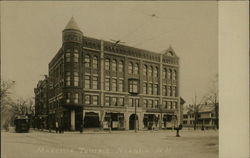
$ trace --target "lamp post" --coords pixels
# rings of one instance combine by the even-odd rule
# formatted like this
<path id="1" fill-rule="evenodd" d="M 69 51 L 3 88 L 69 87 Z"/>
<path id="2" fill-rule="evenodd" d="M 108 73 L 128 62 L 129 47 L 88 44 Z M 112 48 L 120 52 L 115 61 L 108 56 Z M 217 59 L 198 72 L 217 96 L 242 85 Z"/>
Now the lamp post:
<path id="1" fill-rule="evenodd" d="M 135 78 L 129 78 L 128 81 L 128 91 L 131 96 L 138 96 L 139 92 L 139 79 Z M 137 132 L 137 118 L 138 120 L 137 115 L 137 106 L 135 103 L 135 115 L 134 124 L 135 132 Z"/>
<path id="2" fill-rule="evenodd" d="M 162 104 L 159 105 L 160 115 L 160 126 L 159 124 L 160 128 L 161 130 L 162 128 L 162 122 L 163 118 L 162 117 L 162 113 L 163 109 L 162 108 Z"/>

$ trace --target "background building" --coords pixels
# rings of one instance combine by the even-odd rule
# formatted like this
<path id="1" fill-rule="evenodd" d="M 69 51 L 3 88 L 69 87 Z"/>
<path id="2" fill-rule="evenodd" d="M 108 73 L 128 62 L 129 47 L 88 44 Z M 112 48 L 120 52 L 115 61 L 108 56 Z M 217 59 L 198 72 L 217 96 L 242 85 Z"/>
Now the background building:
<path id="1" fill-rule="evenodd" d="M 152 128 L 152 126 L 165 128 L 168 127 L 177 126 L 181 121 L 181 111 L 179 89 L 179 60 L 171 46 L 162 53 L 157 53 L 122 45 L 85 36 L 72 17 L 63 31 L 62 46 L 55 56 L 49 64 L 49 75 L 47 80 L 48 97 L 43 99 L 47 99 L 49 106 L 40 106 L 41 102 L 38 98 L 42 99 L 38 90 L 40 86 L 39 82 L 36 91 L 36 115 L 42 114 L 40 108 L 47 108 L 47 122 L 53 127 L 56 121 L 67 130 L 78 130 L 82 122 L 85 128 L 106 128 L 110 125 L 112 129 L 135 129 L 135 106 L 137 106 L 137 117 L 138 119 L 137 128 L 142 129 Z M 128 92 L 129 85 L 127 80 L 131 78 L 138 79 L 140 83 L 132 85 L 132 88 L 139 88 L 139 96 L 131 96 Z"/>
<path id="2" fill-rule="evenodd" d="M 206 129 L 212 128 L 215 129 L 216 127 L 216 114 L 214 106 L 210 105 L 204 105 L 199 111 L 197 120 L 197 124 L 196 127 L 198 128 L 202 128 L 202 126 Z M 189 109 L 184 108 L 183 113 L 183 127 L 188 127 L 192 128 L 194 127 L 195 115 L 195 114 L 189 111 L 187 110 Z"/>

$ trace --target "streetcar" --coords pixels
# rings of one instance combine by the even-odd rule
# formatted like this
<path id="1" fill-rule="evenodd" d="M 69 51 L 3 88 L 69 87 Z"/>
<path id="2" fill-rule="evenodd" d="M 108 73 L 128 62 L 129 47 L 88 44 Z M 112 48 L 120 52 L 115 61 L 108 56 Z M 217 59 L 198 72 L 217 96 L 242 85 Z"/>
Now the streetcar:
<path id="1" fill-rule="evenodd" d="M 18 133 L 25 132 L 29 132 L 30 125 L 29 124 L 30 122 L 28 116 L 23 115 L 20 115 L 16 116 L 16 117 L 14 121 L 15 127 L 15 131 Z"/>

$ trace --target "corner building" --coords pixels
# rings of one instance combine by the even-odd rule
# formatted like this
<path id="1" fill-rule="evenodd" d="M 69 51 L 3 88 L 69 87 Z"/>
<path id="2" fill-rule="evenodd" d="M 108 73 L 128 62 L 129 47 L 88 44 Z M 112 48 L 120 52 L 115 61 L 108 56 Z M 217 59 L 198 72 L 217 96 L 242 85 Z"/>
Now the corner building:
<path id="1" fill-rule="evenodd" d="M 62 46 L 55 56 L 49 64 L 49 75 L 50 83 L 49 94 L 48 119 L 52 127 L 54 126 L 56 121 L 63 125 L 66 130 L 78 130 L 82 122 L 85 128 L 107 128 L 111 125 L 111 129 L 124 129 L 126 130 L 135 128 L 135 119 L 138 118 L 136 128 L 141 129 L 146 129 L 154 127 L 165 128 L 177 125 L 180 121 L 180 114 L 179 79 L 179 60 L 171 46 L 164 53 L 156 53 L 140 49 L 113 43 L 107 41 L 86 37 L 76 24 L 74 18 L 71 19 L 63 31 Z M 128 92 L 128 78 L 134 78 L 139 79 L 139 84 L 134 86 L 138 87 L 140 93 L 136 96 L 131 96 Z M 135 106 L 137 106 L 136 116 L 135 117 Z"/>

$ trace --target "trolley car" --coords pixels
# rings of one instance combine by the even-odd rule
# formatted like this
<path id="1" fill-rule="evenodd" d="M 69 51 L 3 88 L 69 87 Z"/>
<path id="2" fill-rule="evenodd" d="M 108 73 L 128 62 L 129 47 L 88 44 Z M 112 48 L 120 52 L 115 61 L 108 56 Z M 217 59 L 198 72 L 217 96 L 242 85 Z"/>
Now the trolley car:
<path id="1" fill-rule="evenodd" d="M 15 127 L 15 131 L 19 133 L 20 132 L 29 132 L 29 127 L 30 127 L 29 123 L 30 123 L 28 116 L 22 115 L 20 115 L 16 117 L 14 121 Z"/>

